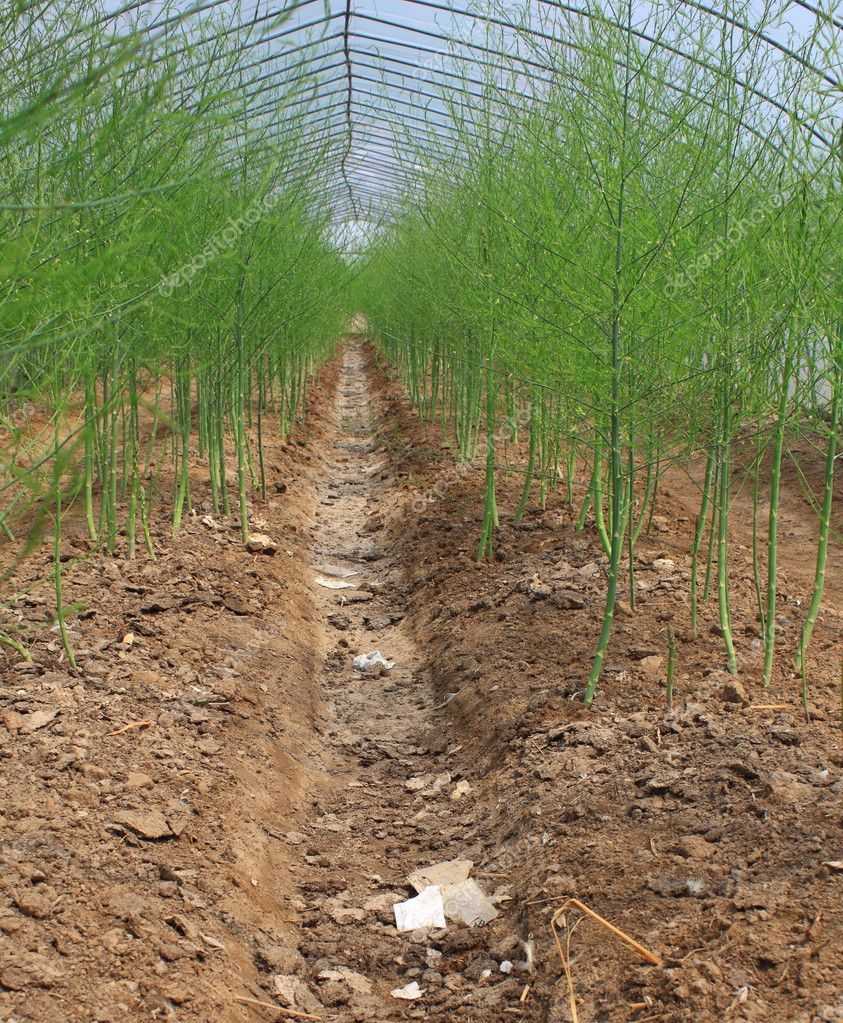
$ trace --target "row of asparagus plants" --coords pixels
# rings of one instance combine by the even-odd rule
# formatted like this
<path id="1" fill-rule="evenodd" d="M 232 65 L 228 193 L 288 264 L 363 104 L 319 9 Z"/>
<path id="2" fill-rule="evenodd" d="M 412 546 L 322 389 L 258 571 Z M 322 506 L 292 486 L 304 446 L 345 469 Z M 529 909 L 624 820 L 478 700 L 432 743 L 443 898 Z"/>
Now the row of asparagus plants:
<path id="1" fill-rule="evenodd" d="M 266 492 L 265 439 L 268 416 L 285 436 L 303 414 L 308 378 L 331 351 L 342 317 L 342 291 L 348 270 L 330 245 L 325 217 L 317 212 L 312 174 L 321 152 L 303 139 L 308 105 L 281 68 L 260 97 L 287 126 L 280 138 L 267 116 L 255 113 L 253 81 L 269 59 L 251 27 L 230 31 L 238 16 L 228 9 L 222 22 L 209 10 L 196 21 L 158 12 L 154 25 L 138 3 L 115 21 L 93 0 L 54 5 L 49 24 L 20 5 L 4 14 L 5 39 L 16 56 L 0 73 L 0 212 L 4 241 L 0 264 L 0 426 L 0 523 L 5 541 L 6 604 L 18 599 L 14 570 L 51 532 L 56 616 L 67 660 L 75 665 L 64 612 L 62 533 L 71 514 L 88 534 L 91 548 L 154 557 L 150 515 L 167 510 L 176 531 L 193 502 L 191 467 L 197 455 L 206 463 L 207 492 L 215 512 L 236 514 L 246 540 L 251 492 Z M 26 656 L 23 637 L 8 634 L 0 639 Z"/>
<path id="2" fill-rule="evenodd" d="M 576 511 L 578 528 L 592 520 L 607 558 L 607 588 L 603 618 L 584 692 L 587 704 L 595 695 L 625 577 L 633 606 L 636 543 L 651 522 L 665 472 L 704 463 L 691 554 L 690 626 L 696 635 L 700 604 L 715 596 L 728 671 L 739 670 L 730 596 L 730 512 L 741 485 L 752 486 L 757 507 L 768 504 L 766 522 L 756 521 L 755 574 L 766 683 L 772 678 L 776 648 L 779 515 L 783 466 L 796 439 L 822 451 L 825 469 L 822 492 L 811 497 L 817 517 L 816 574 L 796 655 L 801 672 L 822 599 L 828 548 L 835 538 L 832 515 L 843 384 L 843 295 L 839 286 L 843 184 L 843 135 L 838 111 L 824 107 L 821 68 L 833 65 L 824 21 L 799 50 L 772 61 L 766 22 L 740 33 L 733 17 L 717 20 L 700 11 L 689 31 L 687 4 L 650 12 L 643 32 L 639 6 L 625 1 L 599 17 L 558 16 L 552 27 L 569 45 L 550 44 L 529 17 L 517 49 L 524 63 L 507 83 L 498 69 L 450 105 L 460 136 L 458 181 L 432 145 L 419 144 L 416 160 L 422 176 L 367 266 L 359 298 L 387 354 L 399 366 L 419 410 L 452 425 L 462 458 L 474 458 L 482 441 L 485 453 L 485 496 L 478 557 L 491 555 L 498 516 L 495 476 L 505 468 L 500 439 L 527 433 L 523 492 L 514 513 L 520 519 L 538 482 L 541 499 L 560 484 Z M 530 99 L 511 100 L 537 65 L 544 69 Z"/>

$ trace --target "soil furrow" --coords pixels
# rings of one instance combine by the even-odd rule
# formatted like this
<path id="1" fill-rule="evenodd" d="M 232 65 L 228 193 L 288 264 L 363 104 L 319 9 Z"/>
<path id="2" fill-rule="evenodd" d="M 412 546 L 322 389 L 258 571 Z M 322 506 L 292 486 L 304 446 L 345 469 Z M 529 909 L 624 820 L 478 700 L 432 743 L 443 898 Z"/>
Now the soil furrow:
<path id="1" fill-rule="evenodd" d="M 413 895 L 406 877 L 417 869 L 466 854 L 461 840 L 472 823 L 457 780 L 447 769 L 448 757 L 431 753 L 431 736 L 444 726 L 422 652 L 416 646 L 405 618 L 404 574 L 385 544 L 383 520 L 395 484 L 382 445 L 376 441 L 377 415 L 362 345 L 349 343 L 344 352 L 336 405 L 337 436 L 318 506 L 314 536 L 314 587 L 316 604 L 327 632 L 323 687 L 327 708 L 325 768 L 331 779 L 319 816 L 302 826 L 307 838 L 307 871 L 301 883 L 303 939 L 299 947 L 326 1012 L 335 1021 L 389 1020 L 423 1015 L 425 1019 L 454 1019 L 454 1008 L 463 1002 L 463 978 L 447 978 L 441 970 L 443 946 L 461 930 L 451 924 L 446 932 L 396 932 L 393 905 Z M 378 650 L 392 666 L 363 671 L 353 667 L 353 657 Z M 394 997 L 391 992 L 415 981 L 426 994 L 415 1004 Z M 483 942 L 482 929 L 463 929 L 463 947 Z M 302 992 L 302 1009 L 322 1010 Z M 459 1018 L 474 1018 L 466 1005 Z"/>

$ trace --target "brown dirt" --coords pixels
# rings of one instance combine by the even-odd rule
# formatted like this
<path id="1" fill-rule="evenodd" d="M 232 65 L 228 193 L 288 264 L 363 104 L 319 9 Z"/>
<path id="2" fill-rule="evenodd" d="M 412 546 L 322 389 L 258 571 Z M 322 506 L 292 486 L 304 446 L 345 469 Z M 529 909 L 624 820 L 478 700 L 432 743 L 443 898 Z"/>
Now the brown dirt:
<path id="1" fill-rule="evenodd" d="M 666 488 L 653 534 L 639 545 L 637 610 L 620 613 L 600 693 L 591 712 L 579 702 L 601 611 L 603 557 L 591 529 L 578 533 L 560 495 L 513 525 L 519 478 L 503 477 L 496 561 L 475 564 L 481 472 L 453 473 L 453 453 L 438 429 L 418 421 L 398 383 L 385 379 L 372 352 L 351 341 L 311 394 L 308 427 L 286 446 L 270 440 L 270 498 L 252 523 L 278 542 L 275 556 L 245 554 L 233 520 L 192 517 L 174 540 L 163 520 L 156 524 L 157 561 L 90 556 L 69 574 L 67 600 L 88 603 L 73 631 L 81 672 L 67 672 L 54 634 L 43 628 L 32 668 L 7 659 L 0 691 L 0 787 L 0 1020 L 283 1020 L 290 1015 L 235 1002 L 238 995 L 281 1004 L 335 1022 L 415 1019 L 468 1023 L 571 1020 L 568 993 L 549 918 L 567 896 L 576 896 L 664 959 L 653 968 L 588 919 L 576 924 L 569 951 L 580 1023 L 607 1021 L 818 1023 L 843 1020 L 841 872 L 823 864 L 843 858 L 839 674 L 843 569 L 836 551 L 811 657 L 812 723 L 805 723 L 788 661 L 810 577 L 804 503 L 792 487 L 785 502 L 780 670 L 770 690 L 762 690 L 744 504 L 735 516 L 735 614 L 742 671 L 737 689 L 724 674 L 714 608 L 706 606 L 699 640 L 688 638 L 688 541 L 695 502 L 693 486 L 674 474 Z M 498 890 L 500 917 L 483 927 L 398 935 L 391 906 L 411 894 L 405 877 L 420 866 L 455 857 L 471 859 L 488 893 Z M 663 678 L 667 622 L 677 630 L 678 664 L 675 710 L 665 708 Z M 350 664 L 354 655 L 377 648 L 397 663 L 390 672 L 362 674 Z M 47 605 L 38 591 L 17 609 L 26 625 L 44 618 Z M 426 993 L 416 1002 L 396 1001 L 389 992 L 415 980 Z M 348 589 L 325 588 L 326 568 L 353 571 Z M 30 579 L 46 568 L 34 558 L 24 565 Z M 128 723 L 150 720 L 153 725 L 108 735 Z"/>

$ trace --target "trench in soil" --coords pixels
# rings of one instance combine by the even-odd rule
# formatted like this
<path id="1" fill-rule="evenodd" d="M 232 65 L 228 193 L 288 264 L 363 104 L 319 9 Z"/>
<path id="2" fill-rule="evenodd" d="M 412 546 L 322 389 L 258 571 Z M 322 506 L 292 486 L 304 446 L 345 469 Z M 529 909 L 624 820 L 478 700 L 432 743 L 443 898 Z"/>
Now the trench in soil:
<path id="1" fill-rule="evenodd" d="M 309 868 L 299 886 L 306 909 L 301 922 L 309 936 L 300 947 L 310 964 L 323 962 L 320 993 L 335 1020 L 393 1019 L 410 1014 L 429 1019 L 453 1019 L 455 1012 L 468 1011 L 461 982 L 448 987 L 439 968 L 442 952 L 422 934 L 395 933 L 393 905 L 408 898 L 407 876 L 435 862 L 464 858 L 470 839 L 469 799 L 461 795 L 460 776 L 448 772 L 448 747 L 458 747 L 458 741 L 431 741 L 431 736 L 447 737 L 448 727 L 433 691 L 424 653 L 417 648 L 407 621 L 406 575 L 385 544 L 383 518 L 395 484 L 383 446 L 377 439 L 379 424 L 362 345 L 354 342 L 344 346 L 336 402 L 336 430 L 315 515 L 313 572 L 316 610 L 325 635 L 326 653 L 322 685 L 326 708 L 324 769 L 329 779 L 318 815 L 303 822 Z M 425 992 L 420 1008 L 399 1013 L 392 992 L 416 981 Z M 352 652 L 380 652 L 392 668 L 354 669 Z M 483 935 L 478 931 L 470 945 L 484 946 Z"/>

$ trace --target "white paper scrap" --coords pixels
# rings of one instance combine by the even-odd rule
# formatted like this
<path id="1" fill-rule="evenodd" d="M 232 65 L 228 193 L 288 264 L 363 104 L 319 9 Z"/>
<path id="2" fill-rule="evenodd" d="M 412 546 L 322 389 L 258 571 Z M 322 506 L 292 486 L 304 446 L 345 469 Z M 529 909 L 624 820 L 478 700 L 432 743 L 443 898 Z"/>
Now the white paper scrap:
<path id="1" fill-rule="evenodd" d="M 500 914 L 474 879 L 469 879 L 456 884 L 447 885 L 441 889 L 445 915 L 450 920 L 473 927 L 488 923 Z"/>
<path id="2" fill-rule="evenodd" d="M 418 982 L 414 981 L 402 988 L 394 989 L 390 992 L 393 998 L 407 1000 L 415 1000 L 419 998 L 424 994 L 424 990 L 419 987 Z"/>
<path id="3" fill-rule="evenodd" d="M 420 869 L 409 875 L 407 879 L 416 891 L 420 892 L 432 885 L 440 886 L 457 884 L 468 879 L 474 862 L 467 860 L 450 860 L 440 862 L 428 867 Z"/>
<path id="4" fill-rule="evenodd" d="M 407 932 L 425 928 L 444 928 L 446 923 L 443 899 L 441 889 L 434 885 L 426 888 L 416 897 L 397 904 L 393 905 L 396 921 L 396 927 L 399 932 Z"/>
<path id="5" fill-rule="evenodd" d="M 353 667 L 362 671 L 368 671 L 377 666 L 382 666 L 389 670 L 393 667 L 395 662 L 386 660 L 383 656 L 380 651 L 376 650 L 358 656 L 353 659 Z"/>

